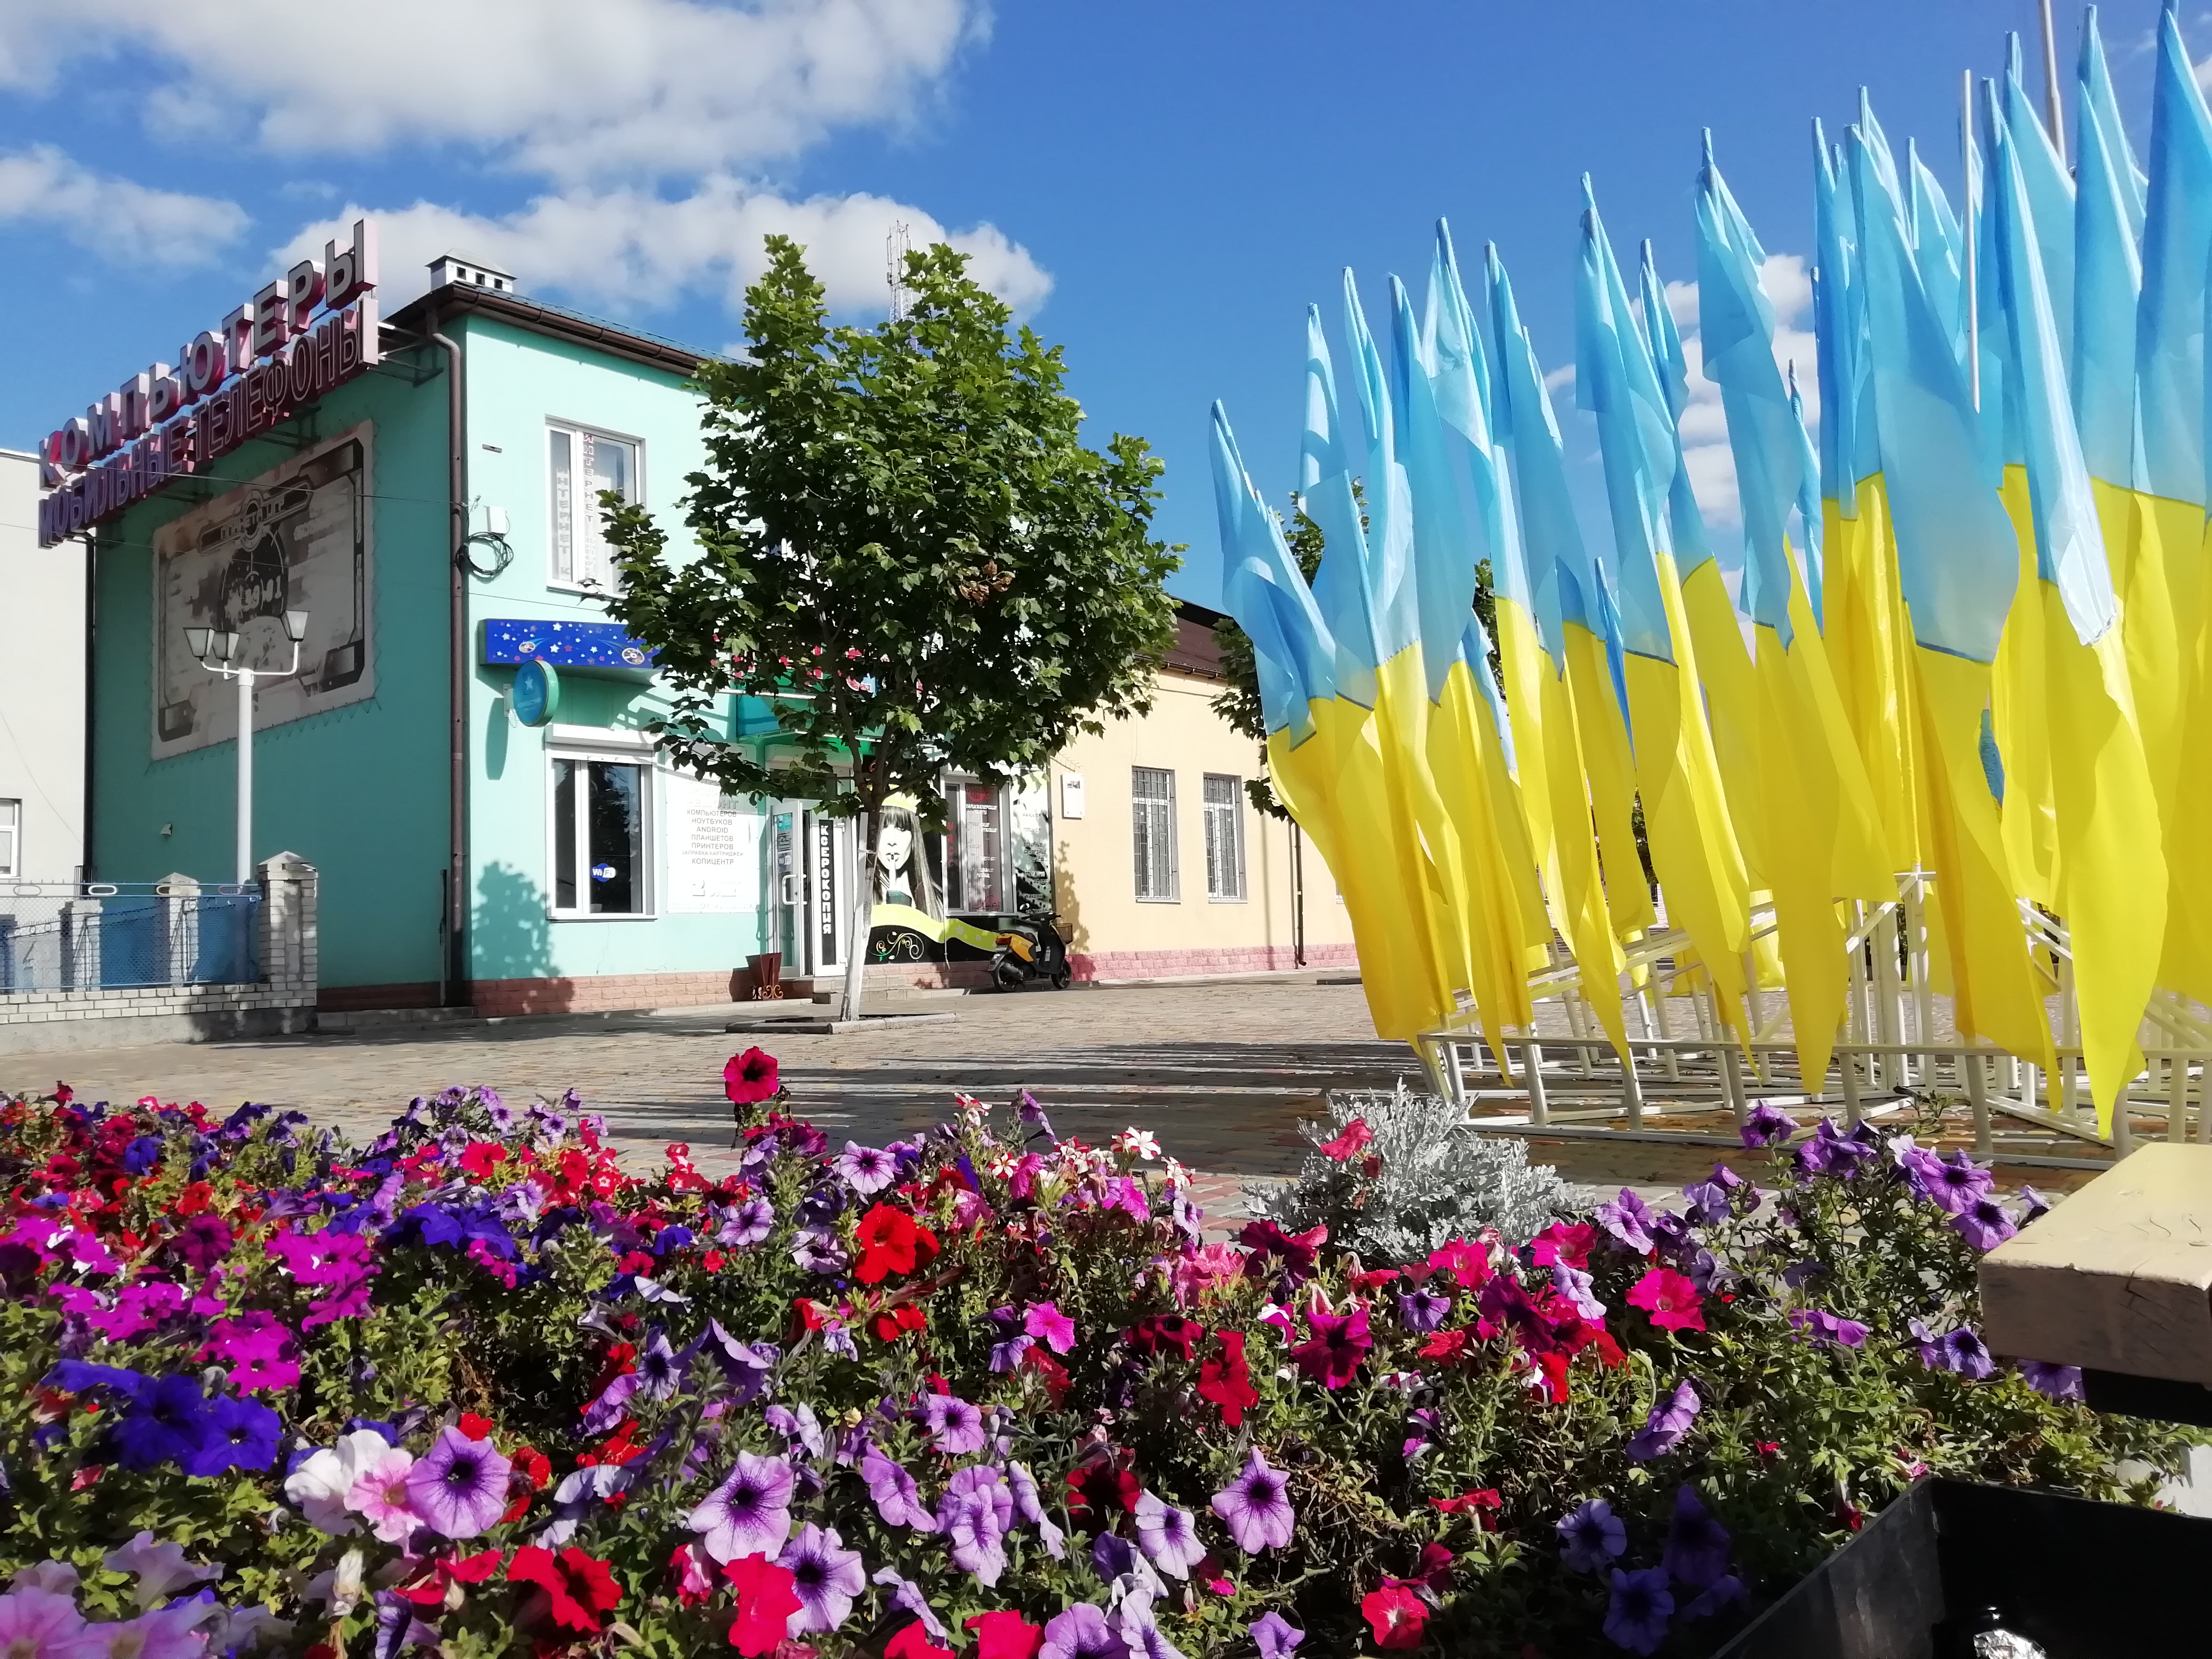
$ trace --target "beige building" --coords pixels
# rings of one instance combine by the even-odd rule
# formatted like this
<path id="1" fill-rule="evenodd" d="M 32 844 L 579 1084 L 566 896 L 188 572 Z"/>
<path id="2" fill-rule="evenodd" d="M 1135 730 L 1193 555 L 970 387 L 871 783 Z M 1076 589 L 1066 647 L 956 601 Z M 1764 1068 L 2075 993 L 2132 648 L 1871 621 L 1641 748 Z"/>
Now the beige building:
<path id="1" fill-rule="evenodd" d="M 1357 960 L 1348 918 L 1326 866 L 1290 824 L 1253 810 L 1243 786 L 1261 767 L 1259 750 L 1211 708 L 1222 684 L 1212 629 L 1219 614 L 1186 601 L 1178 606 L 1177 635 L 1149 713 L 1078 739 L 1051 766 L 1050 805 L 1055 900 L 1077 979 L 1115 979 L 1350 965 Z"/>

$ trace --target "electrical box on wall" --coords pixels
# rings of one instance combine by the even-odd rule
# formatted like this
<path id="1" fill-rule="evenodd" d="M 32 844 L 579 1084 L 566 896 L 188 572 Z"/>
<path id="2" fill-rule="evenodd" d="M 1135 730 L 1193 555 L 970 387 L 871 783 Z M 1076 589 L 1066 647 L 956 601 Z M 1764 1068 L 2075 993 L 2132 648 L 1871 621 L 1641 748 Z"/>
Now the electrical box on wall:
<path id="1" fill-rule="evenodd" d="M 1085 815 L 1085 778 L 1083 775 L 1071 772 L 1060 774 L 1060 817 L 1066 820 L 1081 820 Z"/>

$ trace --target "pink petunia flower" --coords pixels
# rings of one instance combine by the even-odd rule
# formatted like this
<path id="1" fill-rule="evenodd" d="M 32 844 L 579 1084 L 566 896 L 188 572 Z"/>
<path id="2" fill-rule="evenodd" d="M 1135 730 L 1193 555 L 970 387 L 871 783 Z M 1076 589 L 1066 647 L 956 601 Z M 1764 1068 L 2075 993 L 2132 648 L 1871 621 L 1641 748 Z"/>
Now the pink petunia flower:
<path id="1" fill-rule="evenodd" d="M 1024 1328 L 1029 1335 L 1043 1342 L 1056 1353 L 1066 1354 L 1072 1351 L 1076 1340 L 1076 1332 L 1072 1320 L 1060 1311 L 1053 1301 L 1027 1304 L 1024 1318 Z"/>
<path id="2" fill-rule="evenodd" d="M 1693 1282 L 1682 1274 L 1667 1267 L 1654 1267 L 1643 1275 L 1627 1294 L 1628 1303 L 1648 1311 L 1655 1326 L 1669 1330 L 1705 1330 L 1701 1296 Z"/>
<path id="3" fill-rule="evenodd" d="M 413 1506 L 407 1480 L 415 1461 L 411 1453 L 396 1448 L 378 1457 L 362 1471 L 345 1496 L 345 1508 L 362 1516 L 378 1538 L 387 1542 L 402 1542 L 422 1523 Z"/>

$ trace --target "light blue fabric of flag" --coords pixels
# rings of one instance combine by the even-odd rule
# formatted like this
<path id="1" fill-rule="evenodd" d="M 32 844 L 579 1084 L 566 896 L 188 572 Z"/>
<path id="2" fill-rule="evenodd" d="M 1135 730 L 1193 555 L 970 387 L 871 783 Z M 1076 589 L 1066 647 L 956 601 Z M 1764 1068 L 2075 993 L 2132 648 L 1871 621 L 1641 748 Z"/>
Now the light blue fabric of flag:
<path id="1" fill-rule="evenodd" d="M 2076 136 L 2075 234 L 2075 310 L 2069 379 L 2076 425 L 2090 476 L 2122 487 L 2136 484 L 2140 465 L 2135 352 L 2142 276 L 2139 240 L 2144 206 L 2134 163 L 2118 123 L 2091 8 L 2085 27 Z"/>
<path id="2" fill-rule="evenodd" d="M 1689 475 L 1680 434 L 1680 420 L 1688 403 L 1686 356 L 1656 269 L 1650 240 L 1642 243 L 1639 272 L 1639 295 L 1647 330 L 1646 344 L 1665 392 L 1674 425 L 1674 470 L 1668 493 L 1668 531 L 1679 577 L 1686 580 L 1691 573 L 1714 556 Z"/>
<path id="3" fill-rule="evenodd" d="M 1825 635 L 1824 576 L 1819 459 L 1806 420 L 1805 410 L 1793 362 L 1787 380 L 1788 398 L 1799 438 L 1802 470 L 1796 501 L 1800 527 L 1798 544 L 1801 568 L 1808 592 L 1808 604 L 1816 628 Z"/>
<path id="4" fill-rule="evenodd" d="M 2148 181 L 2142 245 L 2142 289 L 2137 322 L 2135 357 L 2142 431 L 2142 488 L 2161 497 L 2203 505 L 2208 499 L 2206 476 L 2204 337 L 2208 255 L 2212 255 L 2212 126 L 2172 10 L 2161 15 L 2154 85 Z"/>
<path id="5" fill-rule="evenodd" d="M 2043 280 L 2045 269 L 2023 155 L 2033 153 L 2033 139 L 2023 142 L 2015 124 L 1999 118 L 1991 196 L 1997 258 L 1995 272 L 2011 341 L 2009 403 L 2016 412 L 2025 449 L 2039 577 L 2056 585 L 2076 634 L 2084 645 L 2094 644 L 2115 623 L 2118 613 L 2089 477 L 2075 429 L 2051 296 Z"/>
<path id="6" fill-rule="evenodd" d="M 1708 132 L 1698 198 L 1699 322 L 1705 375 L 1721 386 L 1744 525 L 1745 554 L 1741 606 L 1755 623 L 1772 627 L 1786 649 L 1795 635 L 1787 607 L 1790 591 L 1785 524 L 1797 495 L 1803 465 L 1796 428 L 1772 349 L 1774 312 L 1759 279 L 1766 256 L 1714 163 Z"/>
<path id="7" fill-rule="evenodd" d="M 2008 66 L 2002 92 L 2002 114 L 2014 146 L 2037 231 L 2036 246 L 2041 260 L 2045 287 L 2063 351 L 2061 365 L 2070 359 L 2075 301 L 2075 184 L 2023 85 L 2020 35 L 2008 34 Z"/>
<path id="8" fill-rule="evenodd" d="M 1394 276 L 1389 279 L 1393 348 L 1389 373 L 1391 420 L 1409 487 L 1413 512 L 1413 558 L 1419 633 L 1430 701 L 1439 701 L 1472 610 L 1476 583 L 1472 479 L 1440 416 L 1421 343 L 1421 332 L 1404 285 Z"/>
<path id="9" fill-rule="evenodd" d="M 2110 75 L 2098 25 L 2098 7 L 2093 4 L 2085 10 L 2079 70 L 2081 87 L 2079 116 L 2095 124 L 2104 152 L 2120 167 L 2119 179 L 2131 234 L 2139 244 L 2142 234 L 2148 178 L 2135 162 Z"/>
<path id="10" fill-rule="evenodd" d="M 1812 128 L 1814 165 L 1816 265 L 1814 280 L 1814 309 L 1821 415 L 1820 441 L 1821 494 L 1836 501 L 1844 518 L 1857 517 L 1856 482 L 1879 470 L 1879 457 L 1872 430 L 1870 390 L 1864 370 L 1863 301 L 1856 291 L 1856 248 L 1850 193 L 1838 185 L 1836 157 L 1826 140 L 1822 123 L 1815 117 Z"/>
<path id="11" fill-rule="evenodd" d="M 1366 440 L 1364 471 L 1369 520 L 1367 569 L 1370 609 L 1375 620 L 1378 665 L 1420 641 L 1420 617 L 1413 557 L 1414 529 L 1410 484 L 1399 449 L 1387 374 L 1359 299 L 1353 272 L 1347 267 L 1343 273 L 1345 330 Z"/>
<path id="12" fill-rule="evenodd" d="M 1274 516 L 1252 487 L 1222 404 L 1216 401 L 1212 410 L 1212 461 L 1224 571 L 1224 605 L 1252 641 L 1265 725 L 1270 732 L 1289 730 L 1294 742 L 1303 742 L 1315 729 L 1309 704 L 1334 696 L 1335 644 Z"/>
<path id="13" fill-rule="evenodd" d="M 1565 672 L 1565 624 L 1570 617 L 1589 627 L 1579 587 L 1570 599 L 1562 591 L 1575 580 L 1562 566 L 1563 554 L 1578 568 L 1588 564 L 1565 472 L 1559 429 L 1530 343 L 1519 319 L 1509 277 L 1493 246 L 1486 246 L 1494 358 L 1492 425 L 1511 462 L 1521 535 L 1537 631 L 1558 672 Z"/>
<path id="14" fill-rule="evenodd" d="M 2009 520 L 1995 490 L 1982 478 L 1976 420 L 1967 383 L 1914 267 L 1893 173 L 1887 177 L 1863 131 L 1855 126 L 1846 136 L 1845 151 L 1861 242 L 1860 276 L 1868 307 L 1868 349 L 1881 442 L 1882 467 L 1897 541 L 1902 584 L 1916 638 L 1924 646 L 1985 663 L 1993 661 L 2017 581 L 2019 556 Z"/>
<path id="15" fill-rule="evenodd" d="M 1585 174 L 1582 246 L 1577 281 L 1577 403 L 1596 418 L 1615 548 L 1621 634 L 1625 650 L 1672 664 L 1675 658 L 1656 567 L 1656 555 L 1672 550 L 1668 499 L 1677 464 L 1677 437 L 1673 410 L 1643 337 L 1638 332 L 1623 279 Z"/>
<path id="16" fill-rule="evenodd" d="M 1335 694 L 1364 708 L 1373 708 L 1376 696 L 1375 672 L 1381 659 L 1378 634 L 1370 600 L 1369 548 L 1358 501 L 1354 496 L 1348 447 L 1345 442 L 1330 353 L 1317 307 L 1309 306 L 1307 323 L 1306 403 L 1300 465 L 1300 492 L 1303 508 L 1322 531 L 1324 551 L 1311 590 L 1335 641 Z"/>
<path id="17" fill-rule="evenodd" d="M 1906 172 L 1911 191 L 1911 232 L 1916 263 L 1938 316 L 1950 319 L 1954 355 L 1963 364 L 1968 339 L 1965 301 L 1964 244 L 1960 227 L 1938 181 L 1918 156 L 1917 144 L 1908 140 Z"/>

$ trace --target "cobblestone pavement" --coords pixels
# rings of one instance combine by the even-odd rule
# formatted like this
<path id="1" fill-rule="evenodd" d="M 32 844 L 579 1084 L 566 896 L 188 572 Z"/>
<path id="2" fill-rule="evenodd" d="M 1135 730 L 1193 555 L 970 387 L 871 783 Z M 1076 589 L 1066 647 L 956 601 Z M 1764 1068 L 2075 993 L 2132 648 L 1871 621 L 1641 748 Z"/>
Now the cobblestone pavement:
<path id="1" fill-rule="evenodd" d="M 728 1055 L 756 1042 L 778 1057 L 797 1112 L 837 1137 L 878 1144 L 917 1132 L 945 1115 L 957 1090 L 1001 1103 L 1025 1087 L 1044 1102 L 1059 1132 L 1098 1141 L 1132 1122 L 1153 1130 L 1169 1152 L 1203 1175 L 1198 1196 L 1218 1219 L 1234 1213 L 1242 1182 L 1290 1176 L 1300 1160 L 1299 1119 L 1316 1115 L 1329 1089 L 1422 1086 L 1421 1066 L 1407 1046 L 1376 1038 L 1359 986 L 1305 978 L 1040 990 L 898 1005 L 956 1017 L 831 1036 L 769 1030 L 731 1035 L 724 1027 L 754 1010 L 725 1006 L 650 1014 L 526 1018 L 245 1042 L 0 1055 L 0 1089 L 46 1091 L 63 1079 L 88 1099 L 194 1098 L 224 1109 L 246 1098 L 295 1109 L 359 1134 L 373 1133 L 413 1096 L 453 1084 L 487 1083 L 516 1103 L 575 1087 L 625 1150 L 647 1159 L 672 1141 L 687 1141 L 710 1170 L 727 1156 L 729 1115 L 719 1074 Z M 1715 1149 L 1630 1142 L 1537 1140 L 1530 1152 L 1579 1183 L 1660 1191 L 1704 1174 L 1717 1155 L 1749 1168 L 1765 1161 Z"/>

